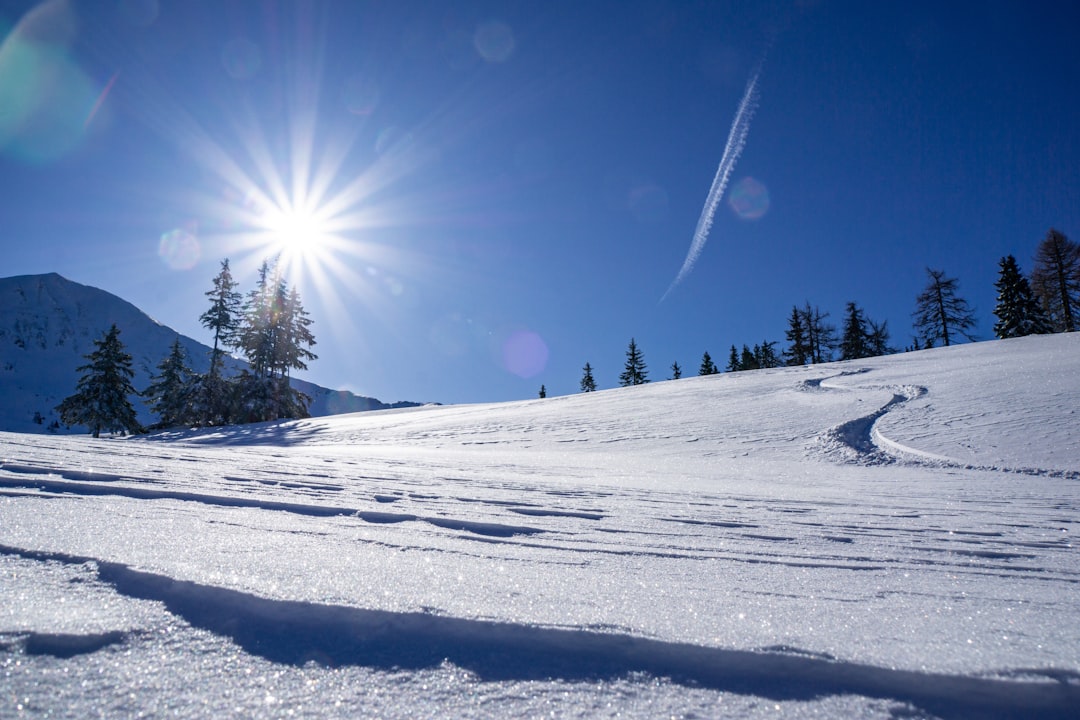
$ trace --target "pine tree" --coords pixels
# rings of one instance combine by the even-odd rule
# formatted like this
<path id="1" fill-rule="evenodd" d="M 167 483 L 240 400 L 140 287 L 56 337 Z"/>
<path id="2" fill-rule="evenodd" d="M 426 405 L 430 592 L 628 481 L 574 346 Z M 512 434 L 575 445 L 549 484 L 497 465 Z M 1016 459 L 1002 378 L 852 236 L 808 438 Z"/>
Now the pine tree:
<path id="1" fill-rule="evenodd" d="M 186 354 L 177 338 L 171 347 L 170 353 L 158 365 L 158 374 L 152 377 L 153 383 L 143 391 L 142 395 L 149 400 L 151 411 L 158 415 L 159 419 L 155 426 L 162 428 L 173 427 L 195 421 L 193 407 L 196 379 L 194 373 L 188 366 Z"/>
<path id="2" fill-rule="evenodd" d="M 811 350 L 807 343 L 803 321 L 803 316 L 797 307 L 793 307 L 791 316 L 789 320 L 789 327 L 784 336 L 790 345 L 784 350 L 783 355 L 785 359 L 785 364 L 789 366 L 802 366 L 811 360 Z"/>
<path id="3" fill-rule="evenodd" d="M 635 341 L 632 337 L 626 353 L 626 361 L 623 372 L 619 375 L 619 383 L 622 387 L 643 384 L 649 382 L 647 378 L 647 369 L 641 352 L 637 346 Z"/>
<path id="4" fill-rule="evenodd" d="M 742 369 L 740 365 L 740 359 L 738 353 L 734 344 L 730 348 L 728 364 L 725 371 L 732 372 L 740 371 Z"/>
<path id="5" fill-rule="evenodd" d="M 672 373 L 672 380 L 677 380 L 681 378 L 682 374 L 682 369 L 678 362 L 674 361 L 671 367 Z"/>
<path id="6" fill-rule="evenodd" d="M 101 340 L 94 340 L 95 350 L 84 357 L 90 362 L 76 369 L 83 374 L 77 384 L 76 393 L 64 399 L 56 409 L 65 425 L 81 425 L 89 427 L 94 438 L 98 438 L 102 431 L 113 433 L 136 433 L 142 431 L 129 397 L 136 393 L 130 381 L 134 374 L 131 366 L 132 360 L 119 339 L 119 330 L 114 323 Z"/>
<path id="7" fill-rule="evenodd" d="M 996 337 L 1001 338 L 1019 337 L 1028 335 L 1050 333 L 1051 329 L 1040 304 L 1036 299 L 1027 280 L 1021 272 L 1014 256 L 1010 255 L 999 260 L 999 277 L 994 286 L 998 290 L 997 303 L 993 313 L 998 319 L 993 328 Z"/>
<path id="8" fill-rule="evenodd" d="M 974 312 L 963 298 L 958 296 L 958 281 L 954 278 L 946 278 L 944 271 L 926 268 L 930 281 L 925 289 L 917 298 L 917 306 L 913 315 L 915 327 L 928 348 L 940 340 L 944 346 L 949 346 L 957 333 L 970 340 L 975 339 L 968 331 L 975 326 Z"/>
<path id="9" fill-rule="evenodd" d="M 542 399 L 546 398 L 547 394 L 546 387 L 543 383 L 540 387 L 539 392 L 539 398 Z"/>
<path id="10" fill-rule="evenodd" d="M 1080 246 L 1055 229 L 1050 229 L 1046 237 L 1037 248 L 1032 276 L 1031 287 L 1039 299 L 1054 332 L 1070 332 L 1080 329 Z"/>
<path id="11" fill-rule="evenodd" d="M 841 355 L 841 360 L 848 360 L 865 358 L 871 356 L 869 345 L 869 333 L 867 329 L 867 321 L 863 312 L 854 302 L 848 302 L 846 306 L 842 337 L 840 345 Z"/>
<path id="12" fill-rule="evenodd" d="M 590 363 L 586 362 L 586 363 L 583 369 L 583 374 L 580 383 L 580 388 L 581 392 L 592 392 L 596 390 L 596 384 L 593 375 Z"/>
<path id="13" fill-rule="evenodd" d="M 701 376 L 715 374 L 719 372 L 719 371 L 707 350 L 703 355 L 703 357 L 699 369 L 698 375 Z"/>

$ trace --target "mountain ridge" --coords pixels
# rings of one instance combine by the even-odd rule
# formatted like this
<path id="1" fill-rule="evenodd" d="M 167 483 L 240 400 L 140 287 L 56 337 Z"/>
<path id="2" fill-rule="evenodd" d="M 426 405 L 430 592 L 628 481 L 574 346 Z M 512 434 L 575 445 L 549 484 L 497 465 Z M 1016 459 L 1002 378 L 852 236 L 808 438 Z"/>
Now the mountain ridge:
<path id="1" fill-rule="evenodd" d="M 199 373 L 208 370 L 210 347 L 163 324 L 133 304 L 102 289 L 72 281 L 55 272 L 0 278 L 0 430 L 20 432 L 65 432 L 54 407 L 74 391 L 78 376 L 77 370 L 97 340 L 115 323 L 121 332 L 120 339 L 132 356 L 135 389 L 144 389 L 176 338 L 187 353 L 190 366 Z M 390 403 L 344 391 L 326 388 L 294 377 L 291 384 L 311 398 L 311 416 L 418 406 L 423 403 L 405 401 Z M 152 422 L 152 415 L 141 398 L 132 398 L 141 422 Z M 244 361 L 231 357 L 228 363 L 235 371 L 245 366 Z"/>

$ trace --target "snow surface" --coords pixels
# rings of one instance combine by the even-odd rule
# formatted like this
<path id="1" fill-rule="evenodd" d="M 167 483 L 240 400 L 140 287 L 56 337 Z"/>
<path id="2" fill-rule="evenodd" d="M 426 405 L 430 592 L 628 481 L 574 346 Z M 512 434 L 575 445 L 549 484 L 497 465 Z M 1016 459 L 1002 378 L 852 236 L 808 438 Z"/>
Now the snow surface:
<path id="1" fill-rule="evenodd" d="M 1080 334 L 983 343 L 845 363 L 720 375 L 519 403 L 421 408 L 125 439 L 0 434 L 0 716 L 507 717 L 1077 717 L 1080 701 L 1080 571 L 1073 539 L 1080 527 Z"/>

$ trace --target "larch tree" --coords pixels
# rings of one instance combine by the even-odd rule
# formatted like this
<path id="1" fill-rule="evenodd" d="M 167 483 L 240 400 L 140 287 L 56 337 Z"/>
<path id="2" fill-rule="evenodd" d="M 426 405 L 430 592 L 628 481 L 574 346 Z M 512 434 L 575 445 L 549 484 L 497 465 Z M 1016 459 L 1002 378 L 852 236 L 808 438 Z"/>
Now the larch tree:
<path id="1" fill-rule="evenodd" d="M 949 346 L 960 335 L 969 340 L 975 339 L 970 330 L 976 325 L 974 311 L 963 298 L 958 295 L 958 282 L 956 278 L 946 278 L 944 271 L 927 268 L 927 273 L 930 279 L 924 291 L 917 296 L 916 309 L 913 314 L 913 323 L 926 348 L 933 347 L 939 340 L 945 346 Z"/>
<path id="2" fill-rule="evenodd" d="M 648 382 L 647 375 L 647 369 L 643 356 L 634 339 L 632 338 L 626 352 L 626 360 L 623 371 L 619 377 L 619 383 L 622 387 L 644 384 Z"/>
<path id="3" fill-rule="evenodd" d="M 589 362 L 586 362 L 580 382 L 580 388 L 581 392 L 592 392 L 596 390 L 596 385 L 591 366 Z"/>
<path id="4" fill-rule="evenodd" d="M 836 345 L 836 330 L 834 326 L 826 321 L 830 313 L 822 313 L 819 307 L 810 305 L 808 301 L 799 313 L 804 328 L 806 344 L 809 352 L 809 361 L 814 364 L 832 361 L 832 352 Z"/>
<path id="5" fill-rule="evenodd" d="M 88 427 L 94 438 L 98 438 L 101 432 L 118 433 L 137 433 L 142 431 L 129 397 L 136 394 L 131 382 L 134 374 L 132 367 L 132 359 L 119 339 L 119 330 L 114 323 L 101 340 L 94 340 L 95 350 L 84 357 L 90 362 L 76 369 L 82 374 L 77 384 L 76 393 L 64 399 L 56 408 L 62 422 L 69 426 L 80 425 Z"/>
<path id="6" fill-rule="evenodd" d="M 997 303 L 993 312 L 998 319 L 993 328 L 996 338 L 1009 338 L 1051 332 L 1051 327 L 1039 302 L 1032 291 L 1028 280 L 1021 272 L 1014 256 L 1010 255 L 999 260 L 999 278 L 994 284 L 998 292 Z"/>
<path id="7" fill-rule="evenodd" d="M 1046 237 L 1037 248 L 1031 282 L 1032 289 L 1039 299 L 1053 330 L 1057 332 L 1070 332 L 1080 329 L 1080 246 L 1055 229 L 1050 229 Z"/>

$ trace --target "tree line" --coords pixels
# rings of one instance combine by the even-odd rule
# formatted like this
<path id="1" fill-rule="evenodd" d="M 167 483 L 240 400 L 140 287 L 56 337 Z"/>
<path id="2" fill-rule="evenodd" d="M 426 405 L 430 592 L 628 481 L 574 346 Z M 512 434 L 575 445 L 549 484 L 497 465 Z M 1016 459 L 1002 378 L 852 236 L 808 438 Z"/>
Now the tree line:
<path id="1" fill-rule="evenodd" d="M 1000 339 L 1047 333 L 1072 332 L 1080 328 L 1080 246 L 1053 228 L 1036 249 L 1034 269 L 1025 277 L 1013 255 L 1001 258 L 995 287 L 998 292 L 993 314 L 997 319 L 993 327 L 994 336 Z M 743 343 L 741 351 L 732 344 L 724 371 L 731 372 L 866 358 L 898 352 L 891 344 L 887 321 L 875 322 L 854 302 L 846 303 L 841 330 L 828 321 L 829 313 L 807 302 L 803 307 L 793 306 L 785 336 L 788 345 L 778 354 L 775 341 L 763 341 L 751 347 Z M 927 268 L 927 285 L 917 296 L 912 319 L 915 332 L 912 343 L 905 351 L 952 345 L 960 338 L 977 340 L 972 331 L 976 324 L 975 311 L 959 293 L 959 281 L 937 269 Z M 632 337 L 618 384 L 623 387 L 650 382 L 642 350 Z M 592 365 L 586 362 L 579 385 L 581 393 L 597 390 Z M 703 354 L 698 371 L 699 376 L 721 373 L 708 351 Z M 680 379 L 684 372 L 677 361 L 670 366 L 672 379 Z"/>
<path id="2" fill-rule="evenodd" d="M 207 373 L 193 371 L 178 336 L 157 368 L 150 385 L 139 393 L 132 385 L 132 359 L 119 338 L 120 331 L 114 323 L 101 339 L 94 341 L 95 350 L 84 357 L 89 361 L 76 369 L 81 374 L 74 394 L 64 399 L 56 408 L 64 425 L 87 425 L 95 438 L 101 433 L 142 433 L 130 397 L 142 396 L 158 419 L 149 429 L 183 426 L 213 426 L 307 417 L 310 398 L 290 385 L 291 371 L 307 369 L 307 362 L 318 358 L 310 349 L 315 343 L 309 316 L 296 289 L 289 287 L 276 263 L 262 262 L 254 289 L 242 296 L 225 258 L 210 290 L 205 293 L 211 306 L 200 316 L 200 323 L 214 335 Z M 238 372 L 226 366 L 230 350 L 247 362 Z"/>

